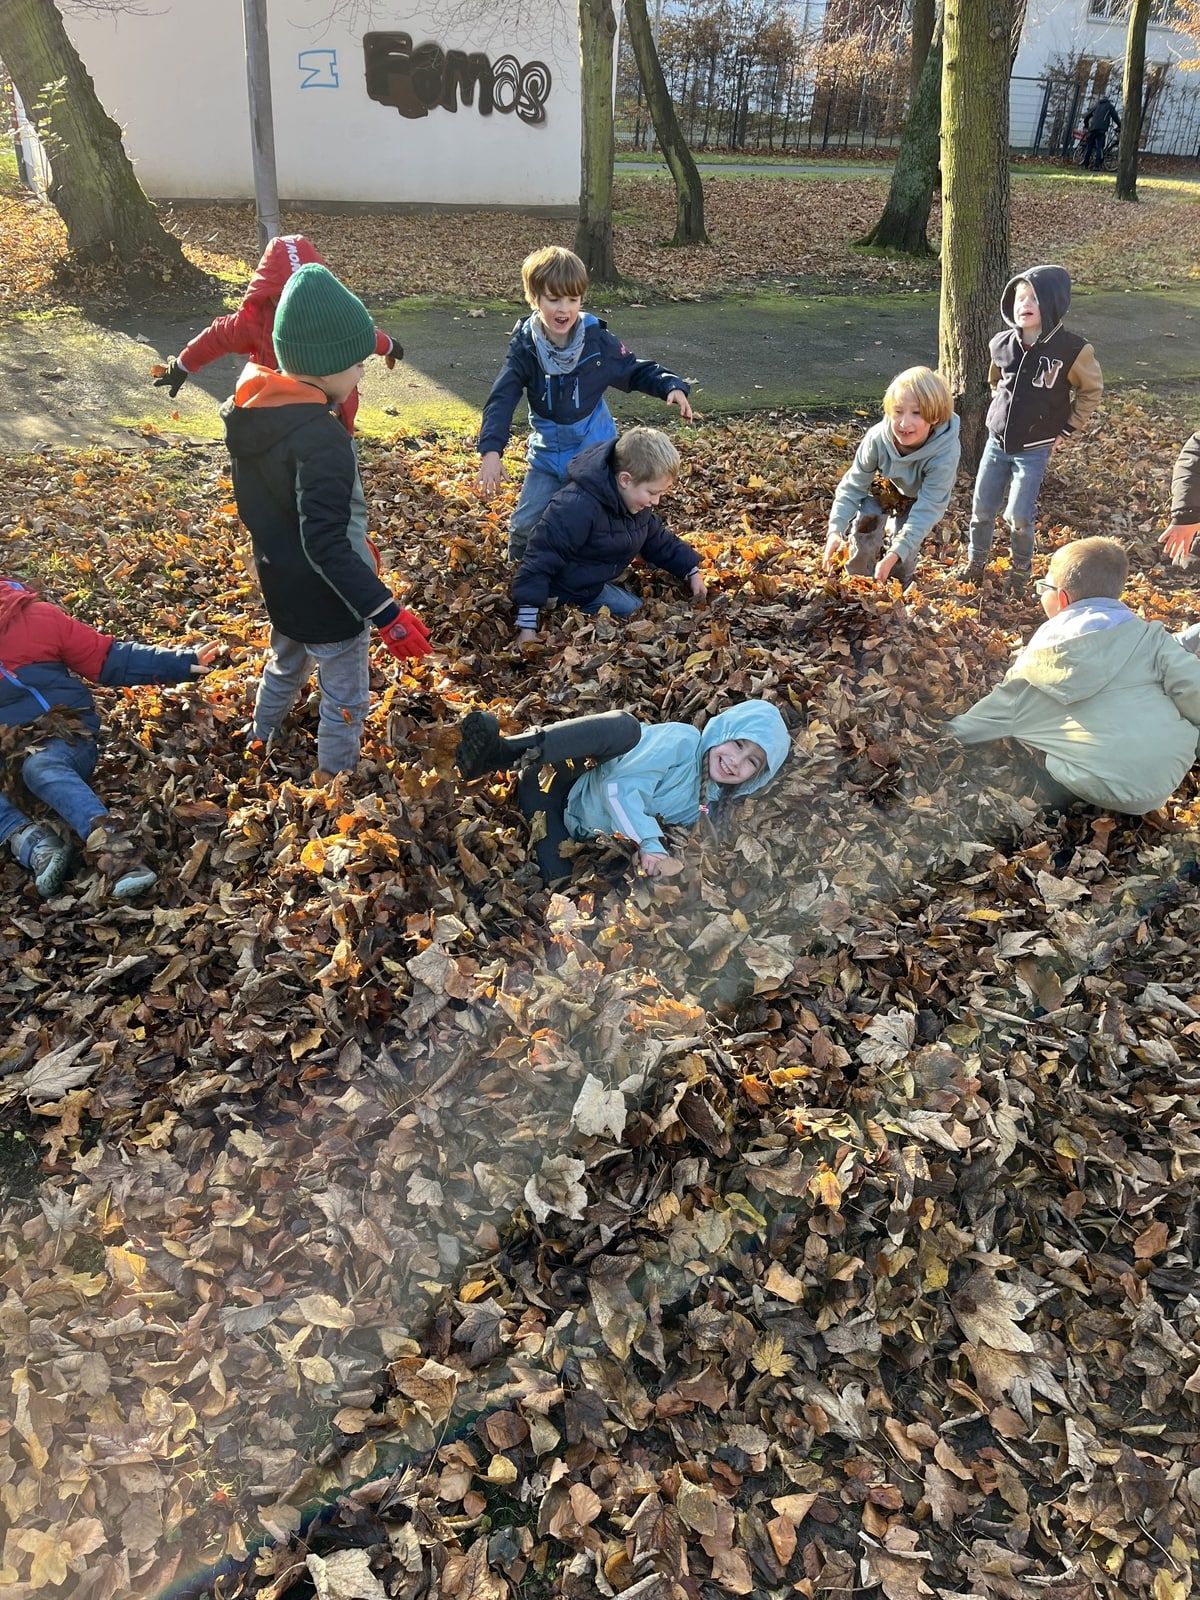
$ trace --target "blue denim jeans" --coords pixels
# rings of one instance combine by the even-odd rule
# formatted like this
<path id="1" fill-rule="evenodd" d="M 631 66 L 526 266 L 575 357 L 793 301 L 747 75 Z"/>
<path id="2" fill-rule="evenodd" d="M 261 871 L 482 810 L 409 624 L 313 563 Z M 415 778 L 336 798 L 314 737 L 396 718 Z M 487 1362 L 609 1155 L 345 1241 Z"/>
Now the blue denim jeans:
<path id="1" fill-rule="evenodd" d="M 603 607 L 608 609 L 613 617 L 620 618 L 631 616 L 642 608 L 642 601 L 618 585 L 606 583 L 595 600 L 585 605 L 580 605 L 579 609 L 586 615 L 597 615 Z"/>
<path id="2" fill-rule="evenodd" d="M 98 753 L 95 742 L 85 738 L 69 740 L 55 737 L 25 758 L 21 770 L 24 786 L 64 821 L 80 840 L 85 840 L 94 827 L 107 813 L 107 809 L 87 783 L 97 765 Z M 0 793 L 0 843 L 29 822 L 29 818 L 6 797 Z"/>
<path id="3" fill-rule="evenodd" d="M 270 650 L 256 696 L 253 724 L 254 737 L 265 740 L 279 729 L 311 675 L 315 664 L 321 696 L 318 729 L 318 768 L 331 773 L 354 770 L 358 763 L 362 732 L 370 702 L 370 630 L 366 626 L 360 634 L 348 640 L 331 643 L 300 643 L 272 628 Z"/>
<path id="4" fill-rule="evenodd" d="M 993 435 L 989 433 L 975 480 L 969 538 L 968 560 L 972 563 L 985 563 L 991 551 L 996 517 L 1004 507 L 1004 519 L 1010 528 L 1011 560 L 1014 569 L 1028 571 L 1032 563 L 1035 539 L 1035 517 L 1039 493 L 1053 445 L 1047 444 L 1016 454 L 1004 453 Z"/>
<path id="5" fill-rule="evenodd" d="M 565 478 L 531 467 L 527 472 L 520 494 L 509 523 L 508 559 L 518 563 L 523 557 L 529 538 L 541 519 L 550 501 L 566 484 Z"/>

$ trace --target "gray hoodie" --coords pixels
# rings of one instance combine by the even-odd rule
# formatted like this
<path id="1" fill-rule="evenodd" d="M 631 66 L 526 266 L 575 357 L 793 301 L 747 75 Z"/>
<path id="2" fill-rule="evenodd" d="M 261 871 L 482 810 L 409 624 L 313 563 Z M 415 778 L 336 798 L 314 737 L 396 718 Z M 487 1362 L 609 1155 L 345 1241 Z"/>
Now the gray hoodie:
<path id="1" fill-rule="evenodd" d="M 960 456 L 959 418 L 952 414 L 948 421 L 933 428 L 922 446 L 902 454 L 892 435 L 890 421 L 886 418 L 866 431 L 850 467 L 838 484 L 830 514 L 829 531 L 843 537 L 871 492 L 872 480 L 877 473 L 891 482 L 900 493 L 914 501 L 890 548 L 906 566 L 915 559 L 927 534 L 946 513 L 952 494 Z"/>

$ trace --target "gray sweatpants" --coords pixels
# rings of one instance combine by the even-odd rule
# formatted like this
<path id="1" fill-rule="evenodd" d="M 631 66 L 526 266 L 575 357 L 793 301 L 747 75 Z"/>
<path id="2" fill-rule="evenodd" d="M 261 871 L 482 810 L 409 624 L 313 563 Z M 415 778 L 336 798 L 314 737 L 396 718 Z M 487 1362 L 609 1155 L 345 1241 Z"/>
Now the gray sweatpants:
<path id="1" fill-rule="evenodd" d="M 330 773 L 353 771 L 358 763 L 362 731 L 370 704 L 369 630 L 366 626 L 360 634 L 348 640 L 331 643 L 301 643 L 272 627 L 270 649 L 256 696 L 253 724 L 254 736 L 264 741 L 279 729 L 316 668 L 321 697 L 318 728 L 318 767 Z"/>

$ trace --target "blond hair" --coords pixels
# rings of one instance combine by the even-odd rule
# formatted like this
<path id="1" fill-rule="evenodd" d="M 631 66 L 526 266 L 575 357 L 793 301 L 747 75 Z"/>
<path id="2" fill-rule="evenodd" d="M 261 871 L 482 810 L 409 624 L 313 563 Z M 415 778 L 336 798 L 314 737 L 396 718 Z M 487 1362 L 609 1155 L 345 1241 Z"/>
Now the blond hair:
<path id="1" fill-rule="evenodd" d="M 659 430 L 646 427 L 636 427 L 626 431 L 618 440 L 613 453 L 614 467 L 617 472 L 627 472 L 634 484 L 643 484 L 665 477 L 673 481 L 677 477 L 680 465 L 679 453 L 667 435 Z"/>
<path id="2" fill-rule="evenodd" d="M 911 394 L 923 419 L 933 427 L 947 422 L 953 412 L 953 401 L 949 387 L 941 374 L 925 366 L 915 366 L 904 370 L 891 381 L 883 398 L 883 412 L 889 417 L 898 409 L 903 395 Z"/>
<path id="3" fill-rule="evenodd" d="M 1049 571 L 1053 573 L 1052 583 L 1055 587 L 1066 591 L 1072 601 L 1096 597 L 1119 599 L 1127 581 L 1129 564 L 1126 550 L 1117 539 L 1104 536 L 1092 536 L 1073 541 L 1057 550 L 1051 559 Z"/>
<path id="4" fill-rule="evenodd" d="M 531 307 L 536 308 L 539 297 L 545 295 L 552 297 L 584 297 L 588 287 L 588 273 L 585 264 L 574 252 L 559 246 L 547 246 L 533 252 L 527 256 L 522 264 L 521 273 L 525 297 Z"/>

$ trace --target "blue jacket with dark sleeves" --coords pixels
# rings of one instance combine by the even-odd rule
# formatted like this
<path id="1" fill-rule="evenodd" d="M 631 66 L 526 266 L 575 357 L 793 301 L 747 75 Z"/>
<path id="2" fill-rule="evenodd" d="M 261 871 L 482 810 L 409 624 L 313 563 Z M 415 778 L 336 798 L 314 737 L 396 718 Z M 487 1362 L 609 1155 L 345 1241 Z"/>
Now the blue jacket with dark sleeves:
<path id="1" fill-rule="evenodd" d="M 694 548 L 672 534 L 649 506 L 635 515 L 627 510 L 619 492 L 612 461 L 613 444 L 605 442 L 581 452 L 569 465 L 567 486 L 555 494 L 532 535 L 513 582 L 513 597 L 518 609 L 518 626 L 536 627 L 536 613 L 552 594 L 568 604 L 586 605 L 596 600 L 604 587 L 639 554 L 651 564 L 684 579 L 701 566 Z"/>
<path id="2" fill-rule="evenodd" d="M 481 454 L 503 451 L 510 435 L 512 419 L 522 393 L 528 396 L 530 429 L 526 452 L 529 465 L 565 480 L 567 463 L 586 447 L 615 438 L 617 428 L 603 396 L 607 388 L 643 392 L 664 400 L 674 389 L 689 393 L 689 384 L 654 361 L 639 361 L 608 329 L 604 321 L 585 312 L 583 350 L 574 371 L 564 375 L 548 375 L 540 364 L 530 326 L 532 316 L 516 324 L 505 361 L 485 403 L 478 448 Z"/>

